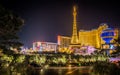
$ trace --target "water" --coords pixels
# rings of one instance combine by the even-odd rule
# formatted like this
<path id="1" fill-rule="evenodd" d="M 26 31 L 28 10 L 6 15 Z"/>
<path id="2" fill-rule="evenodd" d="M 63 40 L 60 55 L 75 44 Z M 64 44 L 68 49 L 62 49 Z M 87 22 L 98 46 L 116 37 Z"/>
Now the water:
<path id="1" fill-rule="evenodd" d="M 71 67 L 49 67 L 51 68 L 41 69 L 34 69 L 34 71 L 32 72 L 29 71 L 27 75 L 95 75 L 91 72 L 90 67 L 75 67 L 77 68 Z"/>
<path id="2" fill-rule="evenodd" d="M 9 67 L 1 69 L 0 70 L 0 75 L 94 75 L 94 73 L 92 73 L 91 68 L 92 67 L 53 67 L 39 68 L 40 67 L 36 68 L 32 67 L 27 67 L 27 68 L 23 66 L 21 66 L 17 67 L 19 66 L 13 68 L 12 66 L 11 68 Z"/>

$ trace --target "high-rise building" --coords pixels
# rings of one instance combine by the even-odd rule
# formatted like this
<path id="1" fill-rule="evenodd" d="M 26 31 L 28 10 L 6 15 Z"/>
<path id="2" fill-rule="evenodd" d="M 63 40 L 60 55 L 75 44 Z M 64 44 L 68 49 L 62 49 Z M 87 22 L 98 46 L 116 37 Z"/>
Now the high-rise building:
<path id="1" fill-rule="evenodd" d="M 58 35 L 58 43 L 59 47 L 61 47 L 68 48 L 71 42 L 71 37 L 63 36 Z"/>

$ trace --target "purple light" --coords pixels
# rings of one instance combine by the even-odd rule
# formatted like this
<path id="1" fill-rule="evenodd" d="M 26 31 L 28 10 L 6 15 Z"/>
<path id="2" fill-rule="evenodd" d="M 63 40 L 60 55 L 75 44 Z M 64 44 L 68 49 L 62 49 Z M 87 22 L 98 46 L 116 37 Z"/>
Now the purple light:
<path id="1" fill-rule="evenodd" d="M 96 49 L 92 46 L 88 46 L 87 49 L 87 53 L 89 56 L 92 52 L 93 54 Z"/>

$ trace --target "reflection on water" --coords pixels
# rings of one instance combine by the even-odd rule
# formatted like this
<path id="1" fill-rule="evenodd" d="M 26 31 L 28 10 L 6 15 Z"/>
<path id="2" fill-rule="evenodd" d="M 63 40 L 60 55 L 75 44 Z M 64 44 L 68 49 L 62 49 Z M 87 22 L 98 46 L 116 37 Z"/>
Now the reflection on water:
<path id="1" fill-rule="evenodd" d="M 44 69 L 36 68 L 32 68 L 30 67 L 23 70 L 24 69 L 15 69 L 14 67 L 14 70 L 10 70 L 13 68 L 9 69 L 11 68 L 5 69 L 2 71 L 0 71 L 1 73 L 0 74 L 5 75 L 94 75 L 90 70 L 90 68 L 86 67 L 88 68 L 66 68 L 58 67 L 60 68 L 57 67 L 56 69 L 56 67 Z"/>
<path id="2" fill-rule="evenodd" d="M 63 69 L 59 68 L 60 69 L 46 69 L 40 72 L 40 75 L 51 75 L 49 74 L 54 75 L 93 75 L 90 71 L 90 69 L 88 68 L 74 68 L 68 69 L 70 68 L 66 69 L 68 68 Z"/>
<path id="3" fill-rule="evenodd" d="M 80 69 L 49 69 L 39 70 L 39 74 L 40 73 L 39 75 L 91 75 L 93 75 L 89 73 L 89 69 L 84 69 L 78 68 Z M 38 72 L 37 74 L 35 75 L 38 75 Z"/>

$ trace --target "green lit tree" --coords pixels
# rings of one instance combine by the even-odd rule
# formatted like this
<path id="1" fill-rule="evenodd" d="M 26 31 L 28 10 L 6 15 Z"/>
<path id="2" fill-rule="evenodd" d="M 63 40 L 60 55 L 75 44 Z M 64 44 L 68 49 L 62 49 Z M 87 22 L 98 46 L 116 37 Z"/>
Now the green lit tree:
<path id="1" fill-rule="evenodd" d="M 20 46 L 24 45 L 18 41 L 19 39 L 19 38 L 17 34 L 19 30 L 20 30 L 24 23 L 24 20 L 22 19 L 18 16 L 12 12 L 6 9 L 1 6 L 0 7 L 0 48 L 1 50 L 2 48 L 3 52 L 8 52 L 4 50 L 6 50 L 10 51 L 10 48 L 18 48 L 16 49 L 20 48 Z"/>

